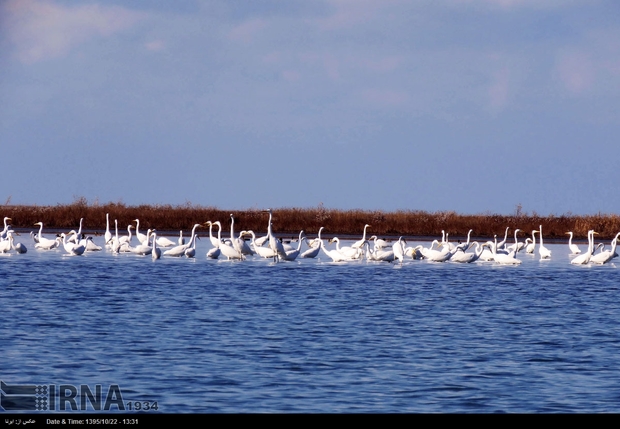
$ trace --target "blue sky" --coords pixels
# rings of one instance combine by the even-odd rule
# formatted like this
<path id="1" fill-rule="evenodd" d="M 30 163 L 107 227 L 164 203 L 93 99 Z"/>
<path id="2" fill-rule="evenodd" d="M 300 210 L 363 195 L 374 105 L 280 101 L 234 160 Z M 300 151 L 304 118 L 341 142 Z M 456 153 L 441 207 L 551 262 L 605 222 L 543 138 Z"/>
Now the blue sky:
<path id="1" fill-rule="evenodd" d="M 323 206 L 336 209 L 456 211 L 462 213 L 513 213 L 518 203 L 528 213 L 565 214 L 620 213 L 620 201 L 615 185 L 620 155 L 620 2 L 589 0 L 457 0 L 435 1 L 368 0 L 266 1 L 114 1 L 0 0 L 0 160 L 1 164 L 0 203 L 53 205 L 84 196 L 91 202 L 121 201 L 127 204 L 196 204 L 231 209 Z"/>

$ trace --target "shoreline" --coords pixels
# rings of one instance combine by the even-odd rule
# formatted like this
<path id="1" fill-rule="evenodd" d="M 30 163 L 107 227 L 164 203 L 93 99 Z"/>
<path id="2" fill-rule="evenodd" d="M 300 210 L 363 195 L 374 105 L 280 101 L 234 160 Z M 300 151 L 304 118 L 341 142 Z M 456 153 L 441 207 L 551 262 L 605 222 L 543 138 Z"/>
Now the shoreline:
<path id="1" fill-rule="evenodd" d="M 514 232 L 516 228 L 520 229 L 518 236 L 521 241 L 532 236 L 532 231 L 543 227 L 543 237 L 545 241 L 560 243 L 568 241 L 567 231 L 573 231 L 575 243 L 586 243 L 588 230 L 593 229 L 598 232 L 597 240 L 613 239 L 620 230 L 620 216 L 615 214 L 601 214 L 577 216 L 571 214 L 542 216 L 537 214 L 517 213 L 513 215 L 485 214 L 463 215 L 452 212 L 428 212 L 416 210 L 390 212 L 363 210 L 347 210 L 329 209 L 321 205 L 315 208 L 287 208 L 273 209 L 273 231 L 278 237 L 296 239 L 302 229 L 308 237 L 315 237 L 320 227 L 325 227 L 321 235 L 326 238 L 337 236 L 343 239 L 361 239 L 365 224 L 371 225 L 367 228 L 366 238 L 376 235 L 381 238 L 397 239 L 400 235 L 407 239 L 417 241 L 431 241 L 442 237 L 442 231 L 448 232 L 450 241 L 466 240 L 468 231 L 472 229 L 472 240 L 492 240 L 495 234 L 501 242 L 508 227 L 508 241 L 514 240 Z M 231 213 L 234 217 L 234 228 L 236 233 L 245 230 L 253 230 L 258 236 L 267 232 L 268 213 L 256 208 L 232 211 L 188 204 L 181 206 L 128 206 L 117 203 L 90 206 L 81 199 L 71 204 L 52 206 L 3 206 L 0 217 L 11 217 L 10 226 L 21 234 L 38 230 L 34 223 L 43 222 L 43 234 L 66 232 L 78 228 L 83 218 L 83 232 L 93 235 L 103 234 L 106 228 L 106 213 L 110 214 L 110 230 L 114 230 L 114 219 L 118 221 L 120 234 L 126 234 L 128 224 L 136 225 L 135 219 L 139 219 L 141 232 L 155 228 L 164 236 L 178 236 L 180 230 L 189 231 L 195 223 L 203 224 L 209 220 L 222 222 L 222 237 L 228 237 L 230 229 Z M 208 235 L 208 227 L 203 225 L 202 232 L 202 236 Z M 214 226 L 212 234 L 218 233 Z"/>

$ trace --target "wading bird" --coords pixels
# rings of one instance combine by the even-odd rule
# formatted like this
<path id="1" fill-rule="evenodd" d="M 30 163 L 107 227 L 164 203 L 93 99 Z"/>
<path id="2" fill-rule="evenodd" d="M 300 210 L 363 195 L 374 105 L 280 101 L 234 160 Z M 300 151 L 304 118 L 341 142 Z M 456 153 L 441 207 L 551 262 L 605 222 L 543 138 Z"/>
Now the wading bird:
<path id="1" fill-rule="evenodd" d="M 572 243 L 573 236 L 573 232 L 571 231 L 565 233 L 568 234 L 569 234 L 569 243 L 568 243 L 571 254 L 579 254 L 582 252 L 581 251 L 578 247 L 578 246 Z"/>
<path id="2" fill-rule="evenodd" d="M 547 248 L 544 246 L 543 241 L 542 229 L 542 225 L 540 225 L 539 228 L 539 240 L 540 242 L 539 247 L 539 251 L 540 259 L 550 259 L 551 255 L 551 251 Z"/>

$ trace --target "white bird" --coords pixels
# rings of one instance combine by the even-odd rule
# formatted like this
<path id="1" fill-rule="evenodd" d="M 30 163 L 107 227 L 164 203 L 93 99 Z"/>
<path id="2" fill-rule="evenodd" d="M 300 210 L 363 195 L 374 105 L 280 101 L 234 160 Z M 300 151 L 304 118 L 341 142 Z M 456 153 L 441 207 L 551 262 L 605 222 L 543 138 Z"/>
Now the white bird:
<path id="1" fill-rule="evenodd" d="M 462 243 L 455 246 L 464 252 L 468 250 L 470 246 L 470 241 L 471 233 L 473 232 L 473 228 L 468 231 L 466 243 Z"/>
<path id="2" fill-rule="evenodd" d="M 505 236 L 503 240 L 496 245 L 496 250 L 499 249 L 504 249 L 507 240 L 508 232 L 510 228 L 511 227 L 507 227 L 505 232 Z"/>
<path id="3" fill-rule="evenodd" d="M 140 244 L 134 247 L 130 247 L 130 251 L 133 253 L 143 255 L 147 255 L 152 254 L 153 248 L 151 244 L 149 243 L 151 234 L 155 235 L 151 229 L 148 229 L 147 232 L 146 236 L 146 240 Z"/>
<path id="4" fill-rule="evenodd" d="M 190 258 L 194 258 L 196 253 L 196 239 L 199 239 L 199 236 L 195 233 L 192 238 L 190 240 L 190 244 L 188 248 L 186 249 L 184 253 L 186 257 Z"/>
<path id="5" fill-rule="evenodd" d="M 221 253 L 220 246 L 221 242 L 221 223 L 218 221 L 214 222 L 208 221 L 206 224 L 209 224 L 209 233 L 211 242 L 214 247 L 207 252 L 206 257 L 212 259 L 218 259 Z M 212 234 L 212 224 L 217 224 L 219 229 L 218 230 L 218 237 L 219 238 L 215 239 Z"/>
<path id="6" fill-rule="evenodd" d="M 162 236 L 157 238 L 157 245 L 164 248 L 171 247 L 177 245 L 176 243 L 167 238 Z"/>
<path id="7" fill-rule="evenodd" d="M 71 243 L 66 241 L 66 236 L 63 232 L 61 235 L 62 241 L 63 246 L 65 250 L 69 255 L 76 256 L 82 255 L 85 251 L 86 247 L 84 244 L 79 244 Z"/>
<path id="8" fill-rule="evenodd" d="M 348 246 L 340 247 L 340 241 L 338 237 L 333 237 L 329 242 L 336 242 L 336 250 L 342 254 L 346 259 L 351 260 L 360 259 L 363 253 L 360 248 L 355 248 Z"/>
<path id="9" fill-rule="evenodd" d="M 221 242 L 219 246 L 219 249 L 222 255 L 226 256 L 228 260 L 244 260 L 245 256 L 240 252 L 235 249 L 232 245 L 225 242 Z"/>
<path id="10" fill-rule="evenodd" d="M 14 241 L 13 232 L 14 231 L 11 230 L 7 231 L 7 237 L 12 249 L 16 251 L 17 253 L 22 254 L 27 253 L 27 249 L 26 246 L 21 243 L 15 243 Z"/>
<path id="11" fill-rule="evenodd" d="M 536 246 L 535 233 L 539 232 L 537 230 L 533 230 L 532 232 L 532 236 L 531 243 L 526 246 L 526 253 L 529 254 L 533 254 Z"/>
<path id="12" fill-rule="evenodd" d="M 517 228 L 514 233 L 515 242 L 513 245 L 509 246 L 504 246 L 510 256 L 516 257 L 516 255 L 524 245 L 523 243 L 519 243 L 518 240 L 517 235 L 521 230 Z"/>
<path id="13" fill-rule="evenodd" d="M 616 249 L 618 237 L 620 237 L 620 233 L 618 233 L 612 241 L 611 244 L 611 250 L 606 251 L 602 251 L 597 254 L 593 255 L 590 259 L 590 263 L 601 264 L 605 264 L 613 259 Z"/>
<path id="14" fill-rule="evenodd" d="M 425 259 L 431 259 L 443 253 L 437 249 L 433 249 L 436 243 L 438 247 L 440 246 L 440 242 L 437 240 L 433 240 L 430 247 L 426 248 L 422 246 L 418 246 L 419 249 L 422 255 Z"/>
<path id="15" fill-rule="evenodd" d="M 497 264 L 508 265 L 518 265 L 522 263 L 522 261 L 516 258 L 515 258 L 513 254 L 499 253 L 497 251 L 497 246 L 493 246 L 493 258 Z M 495 235 L 495 242 L 497 242 L 497 239 Z"/>
<path id="16" fill-rule="evenodd" d="M 152 257 L 153 262 L 154 261 L 161 258 L 161 251 L 157 246 L 156 238 L 156 234 L 154 231 L 152 234 L 153 238 L 151 255 Z"/>
<path id="17" fill-rule="evenodd" d="M 221 242 L 221 225 L 219 221 L 218 221 L 214 223 L 210 221 L 206 221 L 205 225 L 209 225 L 209 236 L 212 246 L 217 248 Z M 215 238 L 212 233 L 212 228 L 214 224 L 218 224 L 220 232 L 218 233 L 219 237 L 220 238 Z"/>
<path id="18" fill-rule="evenodd" d="M 331 258 L 333 262 L 342 262 L 347 261 L 347 258 L 346 258 L 338 251 L 336 249 L 330 250 L 325 247 L 323 240 L 320 240 L 320 244 L 321 248 L 326 255 L 330 258 Z"/>
<path id="19" fill-rule="evenodd" d="M 0 233 L 0 239 L 4 240 L 5 239 L 7 238 L 7 234 L 10 227 L 9 223 L 7 222 L 12 220 L 12 219 L 8 217 L 4 217 L 4 228 Z"/>
<path id="20" fill-rule="evenodd" d="M 442 251 L 428 252 L 425 258 L 432 262 L 445 262 L 449 260 L 458 250 L 455 246 L 452 250 L 449 244 L 447 241 L 438 245 L 445 248 Z"/>
<path id="21" fill-rule="evenodd" d="M 73 234 L 67 239 L 67 241 L 75 243 L 77 243 L 80 239 L 82 232 L 82 230 L 83 218 L 80 218 L 79 227 L 78 231 L 76 233 L 73 229 L 69 234 Z"/>
<path id="22" fill-rule="evenodd" d="M 318 232 L 318 238 L 312 241 L 312 244 L 307 242 L 307 244 L 311 247 L 300 255 L 301 258 L 315 258 L 318 254 L 320 250 L 321 246 L 321 232 L 324 228 L 325 227 L 321 227 Z"/>
<path id="23" fill-rule="evenodd" d="M 120 251 L 121 244 L 119 239 L 118 232 L 118 223 L 116 218 L 115 221 L 115 235 L 112 239 L 111 242 L 111 246 L 112 252 L 118 254 Z"/>
<path id="24" fill-rule="evenodd" d="M 183 256 L 188 247 L 188 245 L 178 245 L 176 246 L 171 248 L 163 252 L 163 255 L 167 256 L 178 257 Z"/>
<path id="25" fill-rule="evenodd" d="M 422 253 L 421 254 L 421 250 L 423 246 L 419 245 L 418 246 L 412 247 L 413 246 L 406 247 L 405 252 L 405 256 L 408 256 L 415 260 L 418 259 L 416 260 L 424 259 L 424 257 Z M 382 248 L 378 248 L 375 250 L 379 250 Z"/>
<path id="26" fill-rule="evenodd" d="M 137 224 L 135 228 L 136 230 L 136 236 L 139 242 L 143 244 L 147 244 L 148 246 L 148 242 L 146 243 L 144 242 L 148 240 L 148 232 L 146 236 L 145 234 L 139 232 L 139 219 L 135 219 L 134 221 Z"/>
<path id="27" fill-rule="evenodd" d="M 286 241 L 281 239 L 283 247 L 286 253 L 290 251 L 295 250 L 295 247 L 290 243 L 298 241 L 295 239 L 293 239 L 289 241 Z"/>
<path id="28" fill-rule="evenodd" d="M 195 239 L 195 232 L 196 228 L 200 227 L 200 224 L 195 224 L 192 229 L 191 238 L 189 243 L 184 245 L 178 245 L 174 247 L 163 252 L 164 256 L 172 256 L 176 257 L 183 256 L 186 250 L 193 246 Z"/>
<path id="29" fill-rule="evenodd" d="M 467 253 L 462 250 L 458 251 L 450 258 L 450 262 L 467 263 L 473 263 L 479 259 L 483 251 L 486 244 L 482 245 L 476 241 L 471 244 L 476 246 L 476 250 L 472 253 Z"/>
<path id="30" fill-rule="evenodd" d="M 353 243 L 351 247 L 356 248 L 362 248 L 364 244 L 366 241 L 366 231 L 368 227 L 370 227 L 369 223 L 368 225 L 367 223 L 364 227 L 362 239 L 357 241 L 354 243 Z"/>
<path id="31" fill-rule="evenodd" d="M 374 251 L 370 249 L 370 246 L 368 242 L 365 243 L 367 249 L 366 250 L 366 254 L 367 260 L 374 261 L 392 262 L 395 258 L 394 251 L 392 250 L 386 250 L 379 248 L 375 248 Z"/>
<path id="32" fill-rule="evenodd" d="M 394 258 L 399 260 L 401 265 L 404 261 L 405 253 L 405 247 L 406 241 L 404 245 L 402 236 L 392 245 L 392 249 L 394 254 Z"/>
<path id="33" fill-rule="evenodd" d="M 106 230 L 104 235 L 105 243 L 106 246 L 111 246 L 112 235 L 110 231 L 109 222 L 109 213 L 106 213 Z"/>
<path id="34" fill-rule="evenodd" d="M 525 242 L 519 242 L 517 238 L 517 232 L 518 232 L 522 231 L 520 229 L 516 229 L 515 232 L 515 243 L 505 248 L 510 252 L 508 253 L 514 252 L 514 254 L 519 253 L 522 249 L 526 247 L 528 241 L 531 241 L 528 237 Z"/>
<path id="35" fill-rule="evenodd" d="M 549 259 L 551 256 L 551 251 L 547 248 L 544 246 L 543 241 L 542 229 L 542 225 L 540 225 L 539 228 L 539 240 L 540 238 L 539 251 L 540 259 Z"/>
<path id="36" fill-rule="evenodd" d="M 241 236 L 235 238 L 234 231 L 234 218 L 233 214 L 230 214 L 231 222 L 231 226 L 230 237 L 233 246 L 236 250 L 244 255 L 251 255 L 256 254 L 245 241 Z"/>
<path id="37" fill-rule="evenodd" d="M 265 235 L 265 236 L 257 238 L 255 241 L 255 243 L 259 246 L 263 246 L 269 240 L 269 236 L 267 235 Z"/>
<path id="38" fill-rule="evenodd" d="M 102 247 L 95 244 L 92 238 L 93 237 L 87 237 L 86 239 L 84 244 L 86 245 L 86 251 L 101 251 L 102 249 Z"/>
<path id="39" fill-rule="evenodd" d="M 454 244 L 449 242 L 449 233 L 446 233 L 443 229 L 442 232 L 442 240 L 440 248 L 441 247 L 447 246 L 445 247 L 449 250 L 453 250 L 455 247 L 455 245 Z"/>
<path id="40" fill-rule="evenodd" d="M 95 244 L 92 237 L 87 237 L 80 239 L 78 234 L 75 230 L 71 230 L 67 235 L 67 242 L 84 245 L 87 251 L 98 251 L 102 250 L 102 247 Z"/>
<path id="41" fill-rule="evenodd" d="M 491 262 L 494 261 L 494 255 L 493 250 L 495 247 L 495 241 L 488 241 L 482 245 L 482 252 L 479 258 L 479 260 L 487 262 Z"/>
<path id="42" fill-rule="evenodd" d="M 380 239 L 375 235 L 372 236 L 368 239 L 370 240 L 374 240 L 374 248 L 375 250 L 380 249 L 382 249 L 389 246 L 390 244 L 386 240 Z"/>
<path id="43" fill-rule="evenodd" d="M 4 240 L 0 240 L 0 253 L 8 253 L 12 248 L 11 243 L 12 242 L 8 239 Z M 8 235 L 8 230 L 7 233 Z"/>
<path id="44" fill-rule="evenodd" d="M 129 245 L 131 244 L 132 234 L 131 229 L 135 227 L 134 226 L 130 224 L 127 228 L 128 232 L 128 236 L 123 236 L 119 238 L 119 241 L 121 245 Z"/>
<path id="45" fill-rule="evenodd" d="M 266 259 L 273 258 L 274 258 L 275 255 L 271 249 L 272 248 L 264 247 L 260 246 L 256 244 L 256 238 L 255 233 L 251 230 L 247 231 L 243 231 L 239 234 L 241 235 L 250 234 L 252 238 L 251 237 L 251 242 L 254 248 L 254 251 L 261 257 Z"/>
<path id="46" fill-rule="evenodd" d="M 579 254 L 582 252 L 581 251 L 578 246 L 572 243 L 573 236 L 573 232 L 571 231 L 565 233 L 568 234 L 569 234 L 569 248 L 571 252 L 571 254 Z"/>
<path id="47" fill-rule="evenodd" d="M 265 212 L 269 213 L 268 230 L 267 234 L 269 238 L 269 246 L 276 255 L 273 260 L 277 260 L 279 258 L 285 258 L 286 254 L 285 250 L 282 244 L 275 236 L 272 231 L 272 211 L 273 210 L 269 209 Z"/>
<path id="48" fill-rule="evenodd" d="M 588 264 L 592 255 L 594 251 L 594 234 L 598 234 L 593 230 L 589 230 L 587 234 L 588 240 L 588 248 L 586 252 L 579 255 L 571 260 L 571 264 L 576 265 L 581 265 Z"/>
<path id="49" fill-rule="evenodd" d="M 287 261 L 293 261 L 300 255 L 301 251 L 301 247 L 303 239 L 302 236 L 305 232 L 302 230 L 299 235 L 298 245 L 297 249 L 291 250 L 286 252 L 286 255 L 284 259 Z"/>
<path id="50" fill-rule="evenodd" d="M 184 231 L 180 230 L 180 235 L 178 241 L 178 245 L 184 245 L 185 243 L 185 239 L 183 237 L 183 232 Z"/>
<path id="51" fill-rule="evenodd" d="M 40 249 L 46 250 L 50 250 L 56 248 L 59 244 L 59 240 L 57 239 L 53 240 L 45 238 L 42 234 L 43 225 L 42 221 L 34 224 L 35 225 L 39 225 L 40 227 L 38 235 L 38 243 L 35 244 L 35 248 Z"/>

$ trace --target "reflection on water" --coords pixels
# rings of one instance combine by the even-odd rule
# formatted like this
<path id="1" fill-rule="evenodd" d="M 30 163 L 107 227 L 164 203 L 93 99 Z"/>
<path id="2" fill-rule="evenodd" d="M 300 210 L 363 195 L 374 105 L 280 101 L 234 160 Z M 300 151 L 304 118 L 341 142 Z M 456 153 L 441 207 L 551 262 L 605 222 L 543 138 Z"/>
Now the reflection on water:
<path id="1" fill-rule="evenodd" d="M 551 260 L 520 254 L 521 266 L 498 266 L 488 262 L 468 265 L 408 260 L 403 266 L 386 263 L 330 263 L 322 254 L 320 259 L 277 264 L 253 258 L 243 262 L 205 259 L 209 240 L 200 240 L 196 259 L 163 257 L 160 261 L 130 254 L 115 255 L 104 251 L 77 257 L 63 256 L 63 250 L 37 251 L 30 246 L 26 255 L 0 255 L 0 336 L 4 358 L 0 362 L 0 374 L 6 383 L 118 384 L 134 400 L 158 401 L 160 412 L 618 412 L 620 376 L 620 284 L 615 263 L 603 266 L 572 266 L 566 245 L 548 245 L 554 254 Z"/>

